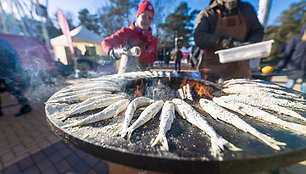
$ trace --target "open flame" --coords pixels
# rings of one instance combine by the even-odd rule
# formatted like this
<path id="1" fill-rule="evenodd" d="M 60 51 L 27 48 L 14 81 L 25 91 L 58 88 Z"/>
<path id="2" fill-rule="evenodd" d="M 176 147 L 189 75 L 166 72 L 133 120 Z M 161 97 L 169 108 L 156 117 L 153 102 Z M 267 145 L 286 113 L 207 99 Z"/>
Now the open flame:
<path id="1" fill-rule="evenodd" d="M 203 68 L 198 71 L 200 72 L 209 72 L 210 70 L 211 69 Z"/>
<path id="2" fill-rule="evenodd" d="M 141 93 L 140 91 L 143 85 L 143 80 L 140 80 L 140 84 L 138 84 L 139 82 L 136 78 L 135 82 L 136 88 L 135 97 L 138 97 L 142 95 L 142 91 Z"/>
<path id="3" fill-rule="evenodd" d="M 158 85 L 161 85 L 161 80 L 159 78 L 158 83 Z"/>
<path id="4" fill-rule="evenodd" d="M 205 97 L 213 98 L 213 97 L 205 87 L 205 83 L 204 85 L 198 82 L 190 81 L 188 83 L 190 87 L 190 89 L 193 89 L 196 93 L 196 94 L 202 98 Z M 180 87 L 181 88 L 187 84 L 187 78 L 186 78 L 184 79 L 183 79 L 181 84 Z M 208 78 L 207 77 L 206 75 L 204 79 Z"/>
<path id="5" fill-rule="evenodd" d="M 206 90 L 205 86 L 201 85 L 198 83 L 197 83 L 194 88 L 195 92 L 202 98 L 203 97 L 207 97 L 212 98 L 213 96 L 207 91 L 209 90 Z"/>

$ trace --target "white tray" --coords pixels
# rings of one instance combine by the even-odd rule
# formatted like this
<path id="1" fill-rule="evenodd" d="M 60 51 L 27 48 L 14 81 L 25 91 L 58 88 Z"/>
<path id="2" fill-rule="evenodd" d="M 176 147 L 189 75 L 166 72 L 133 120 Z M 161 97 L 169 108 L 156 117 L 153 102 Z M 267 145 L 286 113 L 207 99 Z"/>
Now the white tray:
<path id="1" fill-rule="evenodd" d="M 237 61 L 247 60 L 251 59 L 268 57 L 270 55 L 271 51 L 272 43 L 275 41 L 273 40 L 268 40 L 270 41 L 265 41 L 257 43 L 247 45 L 243 46 L 237 47 L 221 50 L 215 52 L 215 54 L 219 54 L 219 59 L 220 63 L 236 62 Z"/>

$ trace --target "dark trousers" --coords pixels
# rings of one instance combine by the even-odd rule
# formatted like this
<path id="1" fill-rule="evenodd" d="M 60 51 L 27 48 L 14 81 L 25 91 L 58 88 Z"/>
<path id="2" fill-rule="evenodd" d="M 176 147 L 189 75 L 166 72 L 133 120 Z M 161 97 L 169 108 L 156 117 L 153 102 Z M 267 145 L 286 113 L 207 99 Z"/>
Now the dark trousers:
<path id="1" fill-rule="evenodd" d="M 17 85 L 16 84 L 13 80 L 9 79 L 5 79 L 5 80 L 1 78 L 0 79 L 0 84 L 1 88 L 0 92 L 6 91 L 10 93 L 12 95 L 18 100 L 19 104 L 21 104 L 23 106 L 28 104 L 28 102 L 27 98 L 23 95 L 19 86 Z M 1 105 L 1 101 L 0 102 Z M 1 100 L 1 97 L 0 99 Z"/>
<path id="2" fill-rule="evenodd" d="M 181 66 L 181 61 L 175 61 L 175 71 L 176 71 L 180 72 Z M 178 69 L 177 70 L 177 68 L 178 68 Z"/>

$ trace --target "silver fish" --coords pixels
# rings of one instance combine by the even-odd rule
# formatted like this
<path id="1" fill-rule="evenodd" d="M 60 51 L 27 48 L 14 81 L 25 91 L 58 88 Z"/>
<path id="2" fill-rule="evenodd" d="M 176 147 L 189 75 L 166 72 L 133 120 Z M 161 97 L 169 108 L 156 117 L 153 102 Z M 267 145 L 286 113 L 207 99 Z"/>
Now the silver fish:
<path id="1" fill-rule="evenodd" d="M 49 99 L 46 103 L 69 103 L 79 101 L 83 101 L 92 97 L 93 97 L 105 94 L 110 94 L 113 92 L 109 91 L 91 91 L 93 92 L 84 93 L 68 96 L 61 97 L 57 98 L 53 98 L 53 97 Z"/>
<path id="2" fill-rule="evenodd" d="M 234 79 L 226 81 L 222 82 L 224 83 L 223 87 L 228 87 L 232 85 L 243 85 L 254 86 L 268 88 L 276 89 L 280 89 L 282 90 L 286 88 L 284 87 L 276 84 L 272 84 L 264 81 L 258 80 L 242 79 L 237 79 L 233 80 Z"/>
<path id="3" fill-rule="evenodd" d="M 83 113 L 87 111 L 93 110 L 105 107 L 117 102 L 118 101 L 126 98 L 126 95 L 119 95 L 115 96 L 111 96 L 106 98 L 102 96 L 102 99 L 93 101 L 91 99 L 86 100 L 83 102 L 75 106 L 67 113 L 65 113 L 65 115 L 62 120 L 63 121 L 65 120 L 71 116 L 77 114 Z M 93 102 L 88 103 L 90 102 L 88 100 L 92 101 Z"/>
<path id="4" fill-rule="evenodd" d="M 244 121 L 236 115 L 223 108 L 217 104 L 212 101 L 203 98 L 199 100 L 200 106 L 209 114 L 215 119 L 221 120 L 232 125 L 245 132 L 247 132 L 253 135 L 272 148 L 276 150 L 280 150 L 279 146 L 283 146 L 287 144 L 277 141 L 270 137 L 258 131 L 250 125 Z"/>
<path id="5" fill-rule="evenodd" d="M 197 127 L 203 131 L 210 137 L 211 141 L 211 153 L 213 157 L 220 159 L 218 160 L 223 160 L 221 153 L 224 149 L 224 147 L 226 147 L 230 149 L 228 150 L 235 151 L 241 151 L 243 150 L 235 146 L 220 136 L 214 129 L 206 120 L 204 116 L 203 116 L 198 112 L 190 105 L 188 104 L 184 101 L 176 98 L 171 101 L 176 104 L 175 105 L 176 110 L 182 118 L 187 120 L 189 122 Z"/>
<path id="6" fill-rule="evenodd" d="M 234 84 L 236 85 L 231 85 L 227 88 L 236 88 L 234 89 L 239 88 L 237 89 L 242 88 L 244 88 L 244 90 L 253 91 L 261 91 L 265 92 L 272 93 L 280 95 L 290 96 L 294 98 L 300 99 L 303 96 L 298 94 L 288 92 L 283 89 L 277 89 L 269 88 L 265 86 L 259 86 L 256 84 L 257 85 L 251 84 L 252 85 L 248 84 Z"/>
<path id="7" fill-rule="evenodd" d="M 282 127 L 295 133 L 302 134 L 306 135 L 306 126 L 299 124 L 286 121 L 283 120 L 275 116 L 256 107 L 255 107 L 234 101 L 223 98 L 218 97 L 214 97 L 213 100 L 214 102 L 223 107 L 229 109 L 242 115 L 246 115 L 250 116 L 272 123 L 279 125 Z"/>
<path id="8" fill-rule="evenodd" d="M 302 110 L 306 110 L 306 105 L 301 102 L 294 101 L 285 99 L 276 98 L 264 96 L 259 96 L 243 94 L 238 95 L 241 97 L 248 98 L 250 100 L 254 100 L 259 102 L 257 103 L 268 103 L 275 104 L 281 106 L 290 108 L 295 109 Z"/>
<path id="9" fill-rule="evenodd" d="M 82 120 L 73 122 L 69 124 L 63 126 L 63 128 L 73 127 L 93 123 L 111 118 L 117 116 L 117 115 L 125 110 L 129 103 L 129 101 L 128 99 L 124 99 L 119 101 L 107 107 L 102 111 L 98 113 L 91 115 Z"/>
<path id="10" fill-rule="evenodd" d="M 76 91 L 83 90 L 89 88 L 96 87 L 100 84 L 98 83 L 90 83 L 80 82 L 82 83 L 75 84 L 62 89 L 63 90 L 58 91 L 63 93 Z"/>
<path id="11" fill-rule="evenodd" d="M 155 116 L 161 109 L 164 103 L 162 100 L 158 100 L 150 105 L 142 112 L 137 120 L 128 128 L 127 133 L 128 131 L 127 136 L 129 140 L 134 130 L 141 126 L 147 122 Z"/>
<path id="12" fill-rule="evenodd" d="M 137 98 L 136 98 L 132 101 L 131 101 L 126 110 L 124 116 L 122 124 L 120 130 L 114 133 L 114 136 L 119 134 L 122 136 L 120 137 L 125 137 L 127 132 L 128 127 L 134 115 L 135 110 L 139 107 L 147 106 L 153 103 L 155 101 L 147 97 L 139 97 Z"/>
<path id="13" fill-rule="evenodd" d="M 96 87 L 92 87 L 76 91 L 68 92 L 62 92 L 54 96 L 53 98 L 57 98 L 76 95 L 81 95 L 87 93 L 85 94 L 92 92 L 105 91 L 116 92 L 121 91 L 120 88 L 116 87 L 108 86 L 100 86 Z"/>
<path id="14" fill-rule="evenodd" d="M 153 147 L 154 146 L 158 143 L 161 143 L 162 145 L 162 149 L 165 150 L 169 151 L 168 143 L 167 141 L 166 134 L 171 128 L 171 126 L 175 117 L 175 107 L 174 103 L 170 101 L 166 101 L 164 104 L 160 117 L 159 133 L 158 134 L 156 138 L 153 142 L 151 146 Z"/>
<path id="15" fill-rule="evenodd" d="M 273 111 L 279 113 L 284 114 L 288 116 L 290 116 L 294 118 L 297 118 L 301 120 L 306 121 L 306 118 L 302 116 L 296 112 L 292 110 L 290 110 L 284 107 L 280 106 L 279 105 L 266 102 L 263 102 L 259 100 L 256 100 L 256 98 L 247 98 L 243 96 L 237 95 L 229 95 L 227 96 L 223 96 L 220 98 L 226 98 L 230 99 L 234 101 L 242 102 L 243 103 L 261 108 L 262 108 Z"/>
<path id="16" fill-rule="evenodd" d="M 245 94 L 261 96 L 273 97 L 275 98 L 286 99 L 290 100 L 299 101 L 305 102 L 306 100 L 302 97 L 296 97 L 284 95 L 278 94 L 271 92 L 270 92 L 266 90 L 253 90 L 255 89 L 240 87 L 242 88 L 236 88 L 230 87 L 232 88 L 224 88 L 222 91 L 228 94 Z"/>

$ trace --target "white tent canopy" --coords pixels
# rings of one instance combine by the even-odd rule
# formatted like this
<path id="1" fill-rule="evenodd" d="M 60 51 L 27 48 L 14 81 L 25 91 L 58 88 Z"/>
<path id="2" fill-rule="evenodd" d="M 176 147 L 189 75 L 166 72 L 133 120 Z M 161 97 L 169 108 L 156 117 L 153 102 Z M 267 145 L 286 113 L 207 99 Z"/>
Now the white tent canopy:
<path id="1" fill-rule="evenodd" d="M 102 43 L 103 38 L 95 33 L 89 30 L 85 27 L 81 25 L 81 26 L 78 27 L 71 31 L 70 30 L 70 35 L 72 39 L 72 42 L 83 42 L 87 43 L 98 44 L 98 45 Z M 53 38 L 50 41 L 52 46 L 53 45 L 63 45 L 68 44 L 68 42 L 65 35 L 63 35 Z"/>

